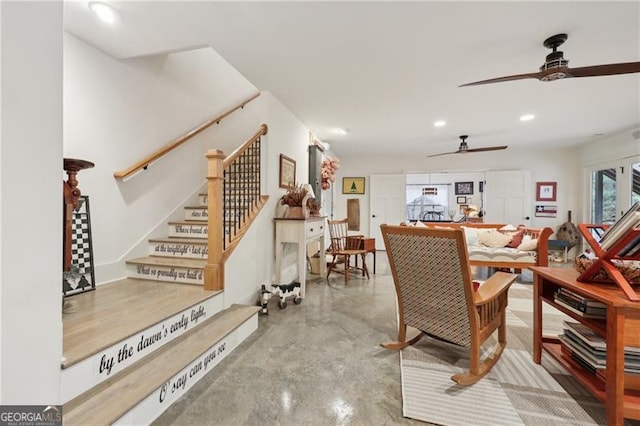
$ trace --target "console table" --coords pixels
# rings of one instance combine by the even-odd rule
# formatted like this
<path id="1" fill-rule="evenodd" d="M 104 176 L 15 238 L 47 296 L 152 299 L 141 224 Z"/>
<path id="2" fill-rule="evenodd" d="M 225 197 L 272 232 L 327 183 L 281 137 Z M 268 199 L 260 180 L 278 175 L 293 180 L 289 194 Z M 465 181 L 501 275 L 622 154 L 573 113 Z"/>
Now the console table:
<path id="1" fill-rule="evenodd" d="M 306 282 L 306 261 L 307 257 L 306 248 L 307 243 L 318 238 L 320 242 L 320 254 L 325 253 L 325 217 L 311 217 L 306 219 L 274 218 L 276 229 L 275 256 L 275 278 L 277 284 L 281 284 L 281 269 L 282 243 L 296 243 L 298 246 L 297 263 L 300 285 L 300 297 L 305 298 Z M 320 275 L 326 274 L 326 262 L 320 262 Z"/>
<path id="2" fill-rule="evenodd" d="M 606 409 L 607 423 L 611 425 L 621 425 L 625 418 L 640 419 L 640 397 L 638 391 L 625 391 L 624 374 L 624 346 L 640 347 L 640 303 L 629 300 L 623 291 L 614 284 L 601 284 L 577 282 L 578 272 L 568 268 L 530 267 L 534 274 L 534 316 L 533 361 L 539 365 L 541 361 L 541 350 L 545 350 L 565 368 L 597 398 L 604 403 Z M 542 336 L 542 302 L 547 303 L 595 331 L 606 339 L 606 364 L 605 383 L 571 359 L 563 355 L 558 339 Z M 606 304 L 606 320 L 584 318 L 554 303 L 554 293 L 560 288 L 565 288 L 578 294 L 583 297 L 592 299 Z"/>

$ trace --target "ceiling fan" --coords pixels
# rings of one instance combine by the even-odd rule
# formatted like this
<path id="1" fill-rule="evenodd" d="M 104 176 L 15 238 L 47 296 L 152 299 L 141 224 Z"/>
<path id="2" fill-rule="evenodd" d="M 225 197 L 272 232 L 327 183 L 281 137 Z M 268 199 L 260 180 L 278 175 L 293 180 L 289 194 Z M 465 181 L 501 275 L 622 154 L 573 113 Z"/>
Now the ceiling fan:
<path id="1" fill-rule="evenodd" d="M 469 149 L 466 140 L 468 137 L 468 135 L 462 135 L 458 137 L 462 140 L 461 141 L 460 145 L 457 151 L 443 153 L 431 155 L 427 157 L 434 157 L 443 155 L 454 154 L 463 154 L 477 152 L 491 151 L 498 150 L 502 150 L 507 149 L 508 146 L 504 145 L 505 146 L 498 146 L 479 148 Z"/>
<path id="2" fill-rule="evenodd" d="M 552 49 L 552 52 L 547 55 L 544 63 L 540 68 L 540 72 L 514 75 L 473 82 L 461 85 L 460 87 L 479 85 L 531 78 L 535 78 L 544 82 L 573 77 L 585 77 L 602 76 L 635 73 L 640 72 L 640 62 L 634 62 L 610 64 L 598 65 L 575 68 L 570 68 L 567 66 L 569 61 L 564 59 L 563 52 L 557 50 L 568 38 L 567 34 L 557 34 L 546 39 L 542 44 L 547 48 Z"/>

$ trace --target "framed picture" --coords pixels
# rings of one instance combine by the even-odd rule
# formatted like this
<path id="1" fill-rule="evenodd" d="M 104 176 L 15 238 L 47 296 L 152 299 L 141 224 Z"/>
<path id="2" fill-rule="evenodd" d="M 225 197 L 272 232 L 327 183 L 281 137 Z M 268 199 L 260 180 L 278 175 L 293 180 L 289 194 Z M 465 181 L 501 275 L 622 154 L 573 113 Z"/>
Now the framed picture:
<path id="1" fill-rule="evenodd" d="M 365 194 L 365 177 L 344 177 L 342 183 L 342 194 Z"/>
<path id="2" fill-rule="evenodd" d="M 536 201 L 556 201 L 557 183 L 555 182 L 536 182 Z"/>
<path id="3" fill-rule="evenodd" d="M 289 189 L 295 188 L 296 183 L 295 179 L 296 175 L 296 163 L 293 159 L 282 154 L 280 154 L 279 179 L 279 187 Z"/>
<path id="4" fill-rule="evenodd" d="M 538 217 L 549 217 L 553 218 L 557 217 L 557 206 L 555 205 L 536 205 L 535 208 L 535 216 Z"/>
<path id="5" fill-rule="evenodd" d="M 455 182 L 455 195 L 473 195 L 474 191 L 473 193 L 474 183 L 471 181 L 467 182 Z"/>
<path id="6" fill-rule="evenodd" d="M 467 197 L 463 196 L 458 196 L 456 197 L 457 201 L 457 204 L 466 204 L 467 202 Z"/>
<path id="7" fill-rule="evenodd" d="M 460 206 L 459 204 L 460 214 L 464 215 L 465 214 L 465 210 L 467 210 L 469 206 L 466 204 L 461 204 Z"/>

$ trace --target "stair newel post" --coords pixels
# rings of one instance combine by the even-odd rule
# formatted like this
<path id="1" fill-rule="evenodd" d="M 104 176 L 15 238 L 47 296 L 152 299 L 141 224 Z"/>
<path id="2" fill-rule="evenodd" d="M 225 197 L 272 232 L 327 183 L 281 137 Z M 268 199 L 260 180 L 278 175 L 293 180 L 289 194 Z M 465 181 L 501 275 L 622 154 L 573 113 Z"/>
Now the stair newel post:
<path id="1" fill-rule="evenodd" d="M 206 155 L 208 162 L 208 172 L 207 176 L 208 188 L 208 258 L 204 273 L 204 290 L 223 290 L 224 286 L 223 237 L 223 214 L 224 216 L 223 205 L 224 168 L 223 161 L 225 157 L 223 152 L 219 150 L 209 150 Z"/>

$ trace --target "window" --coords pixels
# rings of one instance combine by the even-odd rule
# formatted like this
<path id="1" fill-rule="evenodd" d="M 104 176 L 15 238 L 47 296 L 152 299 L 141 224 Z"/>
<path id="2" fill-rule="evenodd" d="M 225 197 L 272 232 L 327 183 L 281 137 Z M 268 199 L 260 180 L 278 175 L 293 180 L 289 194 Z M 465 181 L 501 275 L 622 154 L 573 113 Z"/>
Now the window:
<path id="1" fill-rule="evenodd" d="M 597 165 L 590 169 L 590 215 L 589 219 L 591 223 L 602 224 L 609 224 L 613 223 L 636 202 L 640 201 L 640 157 L 634 157 L 620 160 L 616 162 Z"/>
<path id="2" fill-rule="evenodd" d="M 421 220 L 422 221 L 442 221 L 447 219 L 448 199 L 448 185 L 410 184 L 406 185 L 406 199 L 411 201 L 406 204 L 407 214 L 407 219 L 411 221 Z"/>

